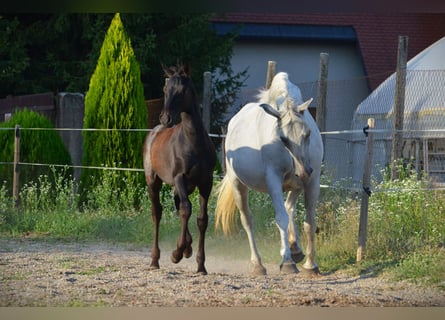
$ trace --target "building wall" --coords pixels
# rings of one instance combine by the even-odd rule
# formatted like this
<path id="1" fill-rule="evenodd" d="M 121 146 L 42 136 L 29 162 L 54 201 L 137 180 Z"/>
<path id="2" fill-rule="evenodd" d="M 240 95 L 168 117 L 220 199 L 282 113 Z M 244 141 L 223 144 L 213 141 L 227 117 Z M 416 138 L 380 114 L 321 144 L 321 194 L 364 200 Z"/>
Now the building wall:
<path id="1" fill-rule="evenodd" d="M 252 100 L 259 89 L 264 87 L 266 78 L 268 60 L 277 61 L 277 72 L 284 71 L 288 73 L 291 81 L 297 84 L 302 84 L 303 98 L 308 99 L 312 97 L 316 100 L 316 89 L 319 71 L 320 53 L 325 52 L 329 54 L 329 62 L 328 81 L 342 81 L 354 79 L 362 79 L 365 75 L 361 58 L 354 44 L 313 43 L 307 42 L 299 42 L 255 41 L 250 40 L 246 41 L 238 41 L 234 47 L 234 54 L 232 60 L 232 68 L 236 73 L 248 68 L 248 77 L 238 103 L 243 104 Z M 351 92 L 345 87 L 349 94 L 356 96 L 360 101 L 370 93 L 365 83 L 358 91 Z M 335 129 L 344 128 L 344 124 L 340 123 L 336 124 L 330 123 L 328 127 Z M 352 118 L 352 110 L 348 110 L 348 115 Z M 315 100 L 311 106 L 315 107 Z"/>
<path id="2" fill-rule="evenodd" d="M 371 13 L 355 13 L 291 14 L 242 13 L 223 14 L 213 17 L 212 22 L 225 22 L 245 24 L 254 23 L 288 25 L 323 26 L 351 26 L 356 32 L 359 49 L 363 58 L 369 85 L 372 91 L 391 74 L 395 71 L 397 59 L 398 36 L 409 36 L 408 53 L 408 60 L 427 47 L 445 35 L 445 13 L 439 13 Z"/>

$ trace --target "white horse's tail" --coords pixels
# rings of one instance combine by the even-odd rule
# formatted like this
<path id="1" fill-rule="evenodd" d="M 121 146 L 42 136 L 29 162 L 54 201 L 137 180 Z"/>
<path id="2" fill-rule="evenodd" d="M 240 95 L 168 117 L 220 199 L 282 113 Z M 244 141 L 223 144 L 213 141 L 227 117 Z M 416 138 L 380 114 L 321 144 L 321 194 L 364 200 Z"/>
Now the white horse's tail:
<path id="1" fill-rule="evenodd" d="M 227 174 L 217 187 L 218 192 L 218 196 L 217 201 L 215 212 L 215 227 L 217 230 L 220 226 L 225 235 L 229 234 L 232 230 L 232 228 L 236 221 L 236 216 L 235 214 L 237 210 L 235 203 L 232 185 Z"/>

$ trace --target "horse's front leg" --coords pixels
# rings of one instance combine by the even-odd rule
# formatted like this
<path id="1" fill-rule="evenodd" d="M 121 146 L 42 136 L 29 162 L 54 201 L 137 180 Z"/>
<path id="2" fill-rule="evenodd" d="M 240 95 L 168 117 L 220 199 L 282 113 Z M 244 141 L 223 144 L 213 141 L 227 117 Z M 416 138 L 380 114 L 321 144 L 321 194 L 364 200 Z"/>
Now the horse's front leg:
<path id="1" fill-rule="evenodd" d="M 189 257 L 191 254 L 191 243 L 192 241 L 190 233 L 188 229 L 188 222 L 191 215 L 192 209 L 191 203 L 188 198 L 187 188 L 187 184 L 185 178 L 181 175 L 175 178 L 175 191 L 177 196 L 179 200 L 178 205 L 178 210 L 179 216 L 181 223 L 181 229 L 177 244 L 177 249 L 172 252 L 171 259 L 173 263 L 179 263 L 184 256 L 186 250 L 187 248 L 187 253 L 186 257 Z"/>
<path id="2" fill-rule="evenodd" d="M 295 215 L 296 207 L 295 207 L 297 199 L 301 192 L 300 190 L 293 190 L 289 192 L 285 203 L 285 207 L 289 217 L 288 233 L 288 237 L 292 260 L 296 263 L 300 262 L 304 259 L 305 255 L 304 255 L 300 245 L 300 239 L 298 230 L 295 225 Z"/>
<path id="3" fill-rule="evenodd" d="M 289 245 L 288 235 L 289 217 L 286 210 L 283 199 L 282 186 L 281 180 L 277 177 L 272 175 L 266 175 L 268 191 L 270 195 L 275 211 L 275 217 L 276 223 L 279 229 L 281 242 L 281 246 L 280 253 L 282 257 L 282 261 L 280 267 L 281 272 L 286 273 L 294 273 L 298 272 L 295 263 L 291 257 L 291 253 Z"/>
<path id="4" fill-rule="evenodd" d="M 208 225 L 208 198 L 209 198 L 213 183 L 213 177 L 211 176 L 207 183 L 203 186 L 199 187 L 200 199 L 200 213 L 197 218 L 197 222 L 198 228 L 200 233 L 199 238 L 198 252 L 197 253 L 196 259 L 198 266 L 197 272 L 206 275 L 207 271 L 205 267 L 205 235 Z"/>
<path id="5" fill-rule="evenodd" d="M 153 237 L 154 239 L 151 252 L 151 257 L 152 259 L 150 267 L 152 269 L 159 269 L 160 250 L 159 247 L 159 226 L 162 215 L 162 206 L 161 206 L 159 193 L 162 185 L 162 181 L 158 180 L 148 183 L 149 196 L 152 204 L 151 207 L 153 226 L 154 224 L 154 233 Z"/>
<path id="6" fill-rule="evenodd" d="M 306 237 L 307 241 L 306 254 L 306 260 L 303 266 L 303 270 L 309 273 L 315 274 L 319 274 L 319 269 L 317 264 L 315 261 L 315 234 L 317 229 L 315 213 L 316 202 L 317 202 L 320 190 L 319 183 L 319 179 L 317 175 L 314 175 L 310 182 L 305 186 L 305 202 L 306 216 L 304 224 L 304 230 Z"/>
<path id="7" fill-rule="evenodd" d="M 186 258 L 188 258 L 192 256 L 193 250 L 191 245 L 192 243 L 192 237 L 187 227 L 186 236 L 186 240 L 187 246 L 184 251 L 183 256 Z M 175 190 L 174 197 L 174 201 L 177 215 L 180 216 L 179 210 L 180 204 L 180 199 Z"/>

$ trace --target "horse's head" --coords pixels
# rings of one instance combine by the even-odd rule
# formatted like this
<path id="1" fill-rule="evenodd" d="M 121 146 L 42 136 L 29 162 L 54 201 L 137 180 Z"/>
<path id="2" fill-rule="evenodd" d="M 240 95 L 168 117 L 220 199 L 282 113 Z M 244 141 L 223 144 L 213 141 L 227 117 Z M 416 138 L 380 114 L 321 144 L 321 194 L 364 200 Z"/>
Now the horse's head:
<path id="1" fill-rule="evenodd" d="M 163 66 L 164 71 L 167 77 L 164 87 L 164 106 L 159 118 L 161 124 L 167 127 L 171 127 L 181 121 L 181 113 L 185 112 L 188 113 L 192 113 L 193 108 L 196 98 L 196 93 L 190 75 L 190 68 L 185 64 L 184 66 L 174 67 L 167 68 Z"/>
<path id="2" fill-rule="evenodd" d="M 279 111 L 267 104 L 260 104 L 261 107 L 268 113 L 278 119 L 277 124 L 279 135 L 281 140 L 285 146 L 290 152 L 294 160 L 296 167 L 296 174 L 305 182 L 310 176 L 313 170 L 310 164 L 309 157 L 309 153 L 310 135 L 311 131 L 303 116 L 305 111 L 313 100 L 312 98 L 307 101 L 298 105 L 289 105 L 288 109 L 286 110 Z"/>

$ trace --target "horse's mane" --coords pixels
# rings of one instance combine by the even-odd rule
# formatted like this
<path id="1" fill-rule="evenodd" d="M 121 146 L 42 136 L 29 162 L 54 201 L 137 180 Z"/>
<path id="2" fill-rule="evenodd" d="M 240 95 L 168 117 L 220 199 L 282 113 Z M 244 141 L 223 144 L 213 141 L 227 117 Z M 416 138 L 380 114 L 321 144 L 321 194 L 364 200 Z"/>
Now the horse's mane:
<path id="1" fill-rule="evenodd" d="M 266 103 L 270 105 L 274 108 L 279 111 L 284 112 L 283 116 L 281 120 L 281 126 L 286 126 L 293 123 L 292 111 L 291 106 L 303 103 L 302 97 L 300 89 L 289 80 L 288 74 L 284 72 L 281 72 L 276 74 L 272 81 L 270 88 L 261 90 L 257 96 L 258 103 Z"/>
<path id="2" fill-rule="evenodd" d="M 269 89 L 263 89 L 258 93 L 257 98 L 259 103 L 266 103 L 270 105 L 274 108 L 278 110 L 287 110 L 291 106 L 295 104 L 299 104 L 303 103 L 301 93 L 298 87 L 291 82 L 290 81 L 286 72 L 280 72 L 274 76 L 271 85 Z"/>

